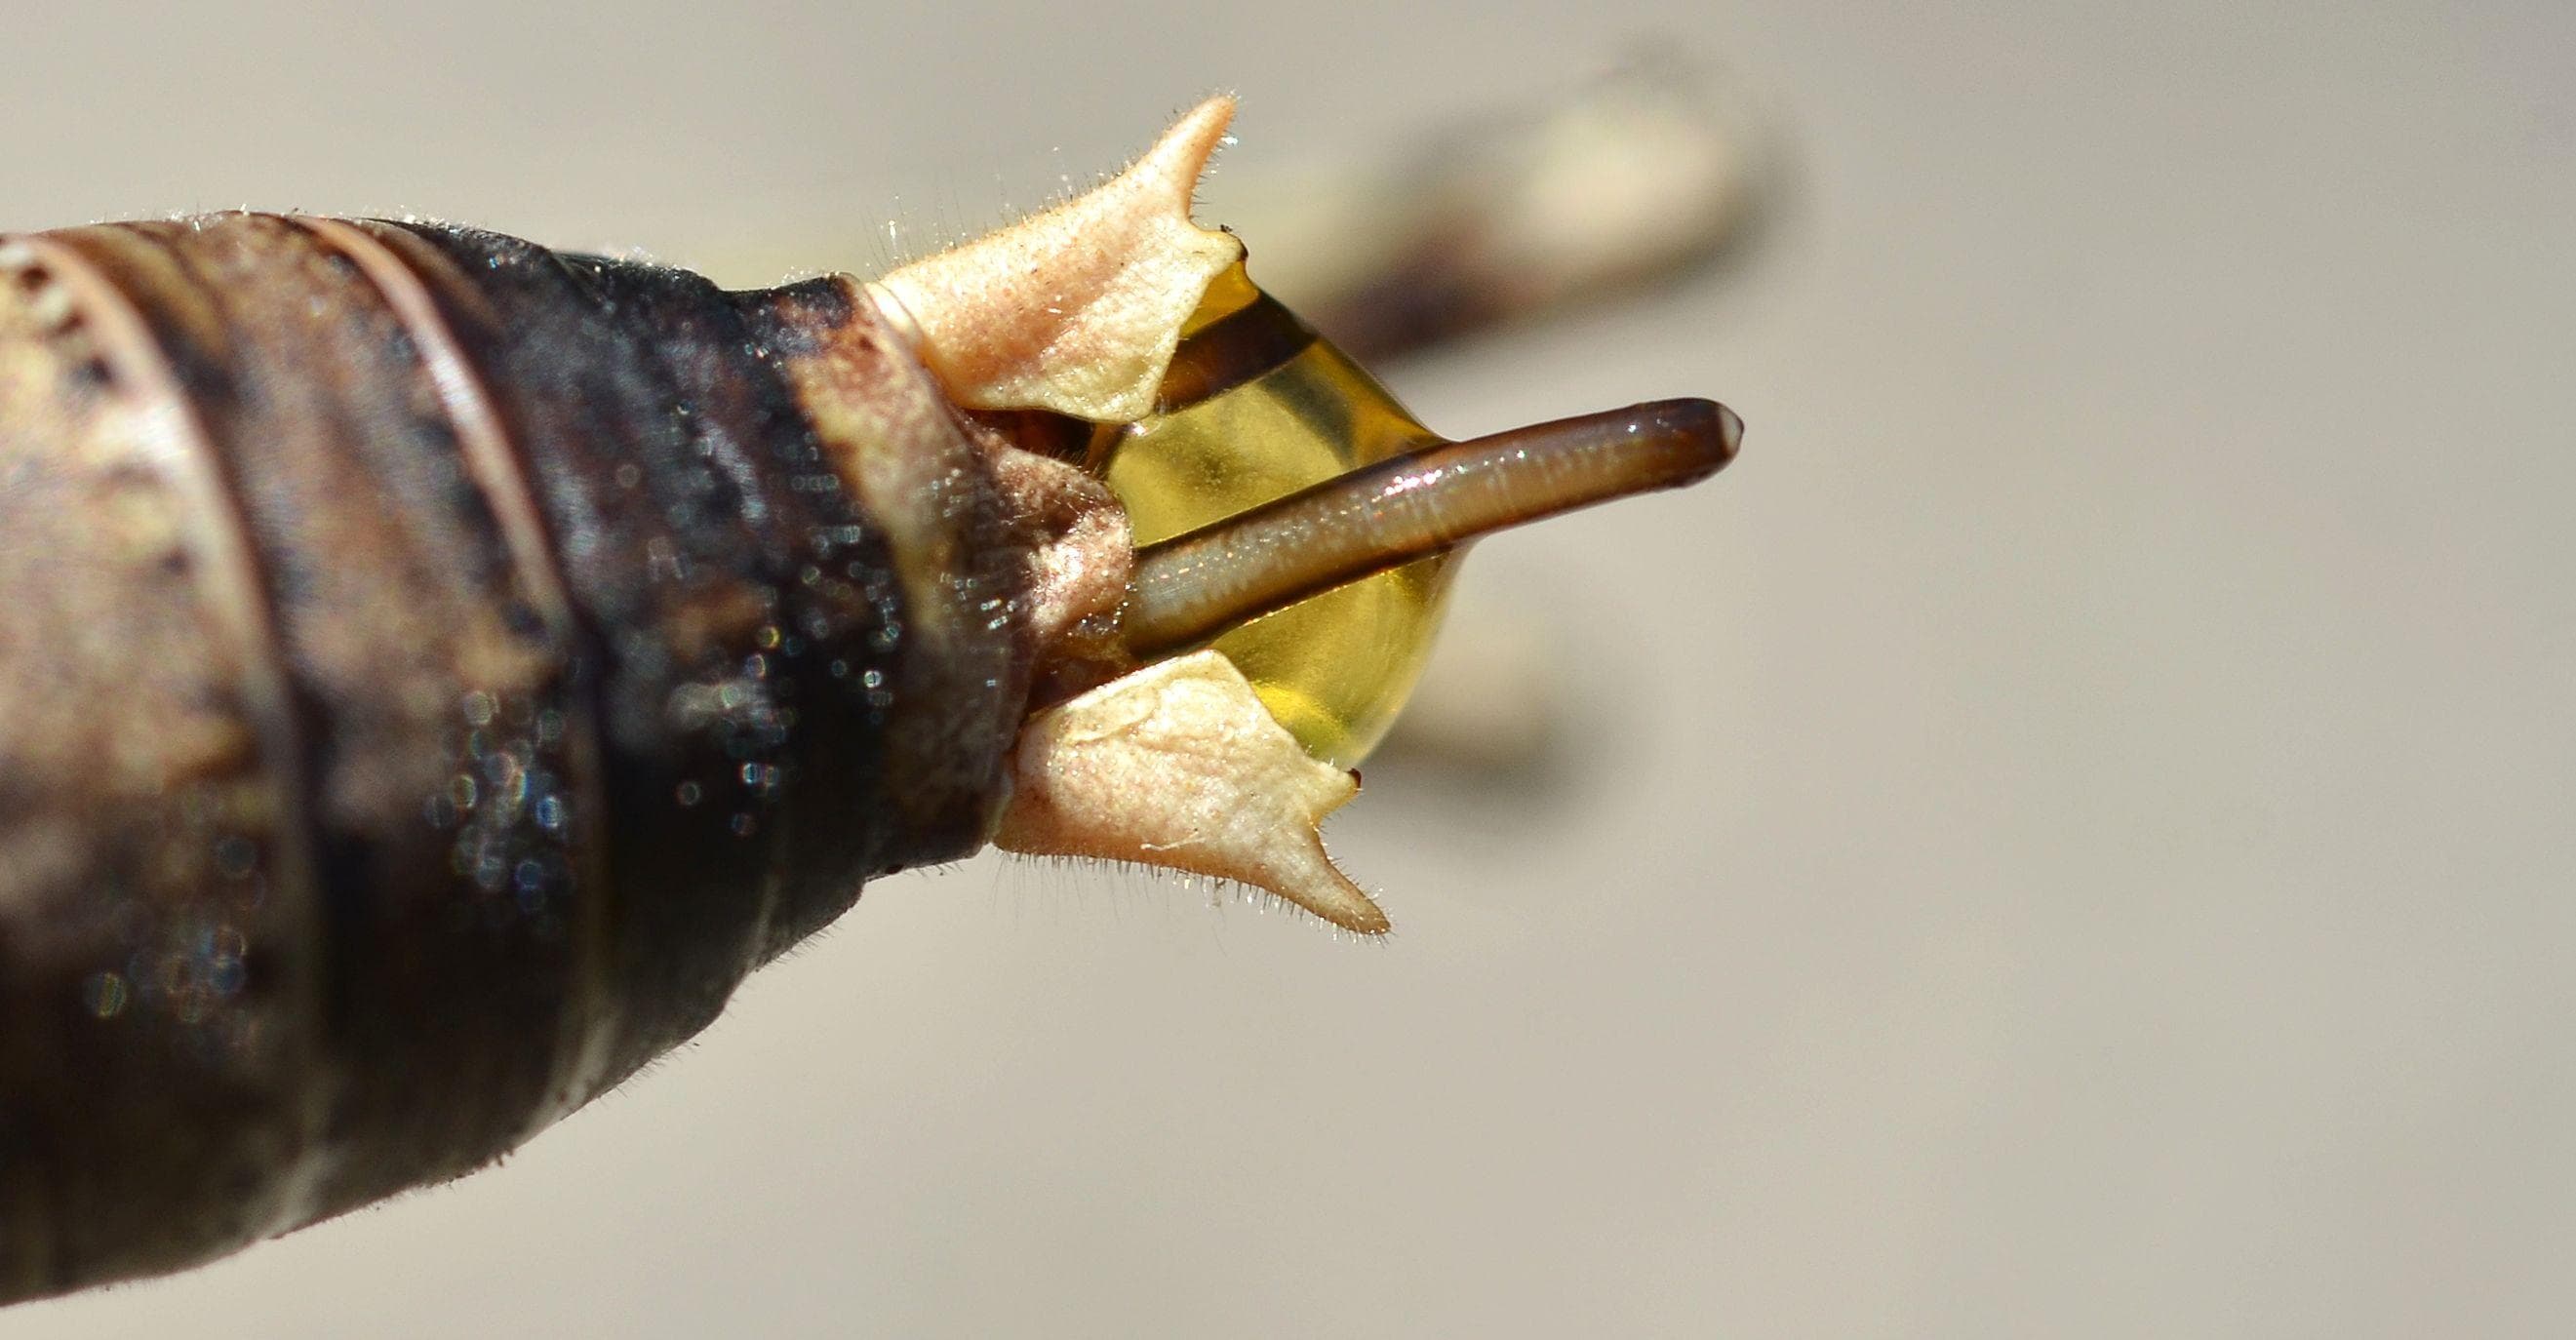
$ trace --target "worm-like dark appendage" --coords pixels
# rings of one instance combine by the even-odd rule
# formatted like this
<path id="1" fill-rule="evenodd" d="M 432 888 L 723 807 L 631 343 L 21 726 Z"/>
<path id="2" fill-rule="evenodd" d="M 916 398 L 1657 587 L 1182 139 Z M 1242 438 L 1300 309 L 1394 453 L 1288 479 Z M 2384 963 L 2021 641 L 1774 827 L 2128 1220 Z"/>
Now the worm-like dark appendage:
<path id="1" fill-rule="evenodd" d="M 0 242 L 0 773 L 0 1302 L 169 1269 L 486 1162 L 708 1023 L 744 973 L 844 910 L 871 874 L 961 855 L 983 841 L 1030 671 L 1011 630 L 979 614 L 1019 597 L 990 490 L 962 452 L 925 558 L 833 464 L 847 423 L 814 412 L 806 371 L 826 360 L 844 393 L 922 404 L 911 431 L 963 432 L 847 279 L 732 294 L 686 272 L 566 254 L 449 226 L 240 216 L 69 230 Z"/>
<path id="2" fill-rule="evenodd" d="M 1438 444 L 1379 462 L 1202 528 L 1139 550 L 1120 632 L 1137 658 L 1150 660 L 1206 641 L 1242 623 L 1342 585 L 1448 549 L 1483 534 L 1625 496 L 1695 483 L 1722 468 L 1735 454 L 1743 426 L 1732 411 L 1711 401 L 1683 398 L 1521 428 L 1470 441 Z"/>

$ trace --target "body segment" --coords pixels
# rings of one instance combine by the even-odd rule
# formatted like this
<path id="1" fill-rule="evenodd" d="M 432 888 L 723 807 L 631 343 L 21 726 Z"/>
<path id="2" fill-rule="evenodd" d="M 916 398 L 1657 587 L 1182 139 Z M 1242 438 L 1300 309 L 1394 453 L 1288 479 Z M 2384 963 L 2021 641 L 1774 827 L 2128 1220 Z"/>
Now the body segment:
<path id="1" fill-rule="evenodd" d="M 0 588 L 15 592 L 0 654 L 0 1075 L 0 1290 L 15 1295 L 165 1268 L 481 1164 L 706 1024 L 745 972 L 841 912 L 870 874 L 980 846 L 1029 670 L 1008 622 L 919 656 L 899 559 L 792 386 L 799 360 L 886 361 L 870 395 L 922 402 L 905 421 L 968 468 L 964 431 L 844 280 L 736 296 L 683 272 L 577 257 L 466 229 L 243 216 L 50 233 L 14 243 L 0 313 Z M 985 482 L 967 477 L 935 528 L 956 545 L 939 581 L 961 607 L 1017 600 L 1019 566 Z M 888 723 L 915 699 L 939 705 L 908 729 Z"/>

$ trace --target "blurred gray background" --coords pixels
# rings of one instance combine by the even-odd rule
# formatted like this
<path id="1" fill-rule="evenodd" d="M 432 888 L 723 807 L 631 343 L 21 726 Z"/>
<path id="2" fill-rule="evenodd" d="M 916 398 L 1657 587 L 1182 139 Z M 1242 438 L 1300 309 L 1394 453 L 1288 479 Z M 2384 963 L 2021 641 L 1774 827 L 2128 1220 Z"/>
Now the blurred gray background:
<path id="1" fill-rule="evenodd" d="M 1387 10 L 1377 5 L 547 7 L 469 2 L 366 12 L 213 5 L 165 15 L 20 5 L 0 65 L 0 228 L 236 206 L 428 213 L 725 271 L 815 238 L 806 266 L 872 269 L 1113 167 L 1204 91 L 1236 89 L 1246 106 L 1203 215 L 1221 222 L 1226 183 L 1507 105 L 1647 41 L 1689 47 L 1757 89 L 1797 170 L 1760 245 L 1723 274 L 1405 366 L 1396 381 L 1427 422 L 1459 436 L 1660 395 L 1714 394 L 1748 419 L 1746 456 L 1716 483 L 1485 545 L 1467 595 L 1560 641 L 1567 744 L 1542 767 L 1495 774 L 1396 760 L 1330 834 L 1400 927 L 1372 946 L 1165 879 L 990 861 L 882 884 L 824 941 L 755 979 L 701 1042 L 486 1174 L 278 1242 L 189 1277 L 0 1314 L 0 1335 L 2560 1335 L 2576 1329 L 2576 615 L 2565 521 L 2576 473 L 2576 11 L 2563 4 L 1974 6 L 1743 1 Z"/>

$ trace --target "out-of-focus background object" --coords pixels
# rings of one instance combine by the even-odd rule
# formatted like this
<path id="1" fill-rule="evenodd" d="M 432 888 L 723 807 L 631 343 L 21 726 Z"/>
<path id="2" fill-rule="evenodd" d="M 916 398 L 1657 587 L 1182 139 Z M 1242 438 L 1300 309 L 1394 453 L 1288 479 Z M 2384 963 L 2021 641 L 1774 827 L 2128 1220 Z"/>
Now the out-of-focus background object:
<path id="1" fill-rule="evenodd" d="M 1239 233 L 1258 240 L 1257 278 L 1354 356 L 1370 362 L 1447 340 L 1687 281 L 1693 269 L 1749 242 L 1757 209 L 1784 186 L 1776 136 L 1742 75 L 1697 62 L 1672 49 L 1649 49 L 1568 86 L 1563 75 L 1542 76 L 1528 104 L 1471 112 L 1409 140 L 1396 150 L 1239 177 L 1215 204 Z"/>
<path id="2" fill-rule="evenodd" d="M 1389 757 L 1330 835 L 1400 923 L 1374 948 L 1152 878 L 990 863 L 881 884 L 827 940 L 757 978 L 702 1042 L 488 1173 L 171 1281 L 0 1313 L 0 1335 L 945 1334 L 2549 1335 L 2576 1328 L 2576 594 L 2571 594 L 2576 405 L 2576 12 L 2563 5 L 1965 7 L 1756 3 L 1276 8 L 499 6 L 467 1 L 425 10 L 206 6 L 144 20 L 58 6 L 10 26 L 0 226 L 243 205 L 441 215 L 768 280 L 787 269 L 872 268 L 996 222 L 1118 162 L 1203 90 L 1232 87 L 1247 106 L 1204 213 L 1301 161 L 1384 162 L 1416 134 L 1502 116 L 1649 41 L 1745 83 L 1789 163 L 1738 265 L 1438 353 L 1395 379 L 1423 420 L 1452 437 L 1665 394 L 1717 395 L 1748 419 L 1747 455 L 1715 483 L 1483 544 L 1464 581 L 1563 646 L 1547 766 L 1482 770 Z M 1286 278 L 1309 243 L 1252 235 L 1256 274 Z"/>

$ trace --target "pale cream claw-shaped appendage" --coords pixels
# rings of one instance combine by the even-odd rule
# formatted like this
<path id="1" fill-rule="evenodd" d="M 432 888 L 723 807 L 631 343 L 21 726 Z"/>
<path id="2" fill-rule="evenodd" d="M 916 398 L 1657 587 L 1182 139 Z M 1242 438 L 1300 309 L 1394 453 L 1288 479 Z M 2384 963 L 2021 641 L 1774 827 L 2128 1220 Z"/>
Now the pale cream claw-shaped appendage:
<path id="1" fill-rule="evenodd" d="M 1201 301 L 1208 284 L 1242 256 L 1241 243 L 1221 231 L 1199 228 L 1189 217 L 1195 187 L 1234 113 L 1234 100 L 1220 95 L 1191 110 L 1126 172 L 1067 203 L 961 247 L 902 267 L 870 286 L 893 319 L 913 325 L 925 360 L 960 404 L 975 409 L 1044 409 L 1095 422 L 1132 423 L 1149 413 L 1185 322 Z"/>
<path id="2" fill-rule="evenodd" d="M 1235 110 L 1232 98 L 1214 97 L 1188 113 L 1128 170 L 1071 202 L 950 252 L 908 265 L 867 287 L 955 404 L 978 410 L 1042 409 L 1094 422 L 1129 423 L 1149 415 L 1183 329 L 1211 283 L 1243 254 L 1235 238 L 1190 222 L 1192 193 Z M 1357 793 L 1355 777 L 1307 755 L 1221 653 L 1205 651 L 1144 666 L 1027 719 L 1011 755 L 1011 794 L 992 841 L 1006 851 L 1124 861 L 1226 879 L 1268 890 L 1334 924 L 1367 935 L 1388 930 L 1386 915 L 1324 855 L 1319 821 Z M 1033 550 L 1029 632 L 1053 648 L 1039 659 L 1079 659 L 1082 631 L 1115 612 L 1126 594 L 1130 551 L 1123 513 L 1095 481 L 1060 463 L 1006 447 L 992 464 L 1012 508 L 1052 538 Z"/>
<path id="3" fill-rule="evenodd" d="M 1013 791 L 994 845 L 1023 854 L 1088 857 L 1139 863 L 1237 881 L 1267 890 L 1336 925 L 1363 934 L 1383 934 L 1390 925 L 1381 908 L 1329 861 L 1321 843 L 1319 821 L 1357 794 L 1356 777 L 1311 758 L 1264 709 L 1246 678 L 1219 652 L 1202 651 L 1147 667 L 1030 718 L 1013 758 Z"/>

